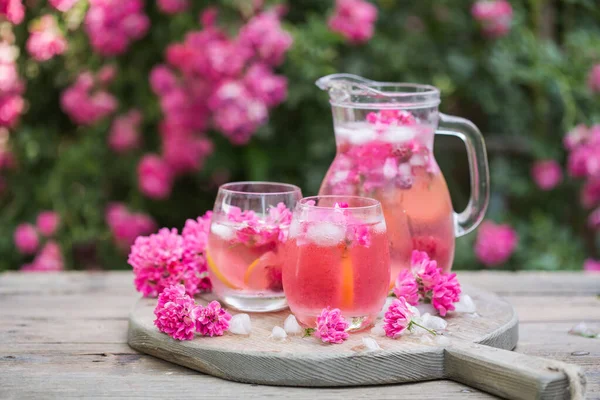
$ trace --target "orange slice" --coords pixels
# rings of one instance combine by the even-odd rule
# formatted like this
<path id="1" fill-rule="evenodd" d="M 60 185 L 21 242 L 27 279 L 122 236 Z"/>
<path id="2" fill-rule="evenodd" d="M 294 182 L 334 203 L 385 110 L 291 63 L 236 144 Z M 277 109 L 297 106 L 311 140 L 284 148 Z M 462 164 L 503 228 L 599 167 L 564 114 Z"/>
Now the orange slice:
<path id="1" fill-rule="evenodd" d="M 211 271 L 214 276 L 226 286 L 232 289 L 241 289 L 235 285 L 228 280 L 224 275 L 217 267 L 213 260 L 208 253 L 205 253 L 205 255 L 207 262 L 209 270 Z"/>
<path id="2" fill-rule="evenodd" d="M 343 308 L 352 308 L 354 301 L 354 274 L 352 262 L 351 258 L 346 247 L 342 250 L 341 267 L 342 269 L 341 274 L 342 278 L 341 287 L 342 295 L 341 304 Z"/>
<path id="3" fill-rule="evenodd" d="M 244 284 L 251 289 L 259 290 L 263 290 L 268 287 L 270 283 L 269 278 L 269 269 L 278 265 L 279 261 L 277 254 L 272 251 L 268 251 L 251 263 L 248 267 L 244 275 Z"/>

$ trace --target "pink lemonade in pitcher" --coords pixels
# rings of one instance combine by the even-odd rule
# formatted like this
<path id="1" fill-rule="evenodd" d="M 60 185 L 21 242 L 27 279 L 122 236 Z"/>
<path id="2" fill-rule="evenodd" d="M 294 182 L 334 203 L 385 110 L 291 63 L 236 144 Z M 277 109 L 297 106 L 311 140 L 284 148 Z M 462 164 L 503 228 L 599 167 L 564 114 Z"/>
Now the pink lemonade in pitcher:
<path id="1" fill-rule="evenodd" d="M 389 273 L 389 240 L 387 236 L 386 227 L 379 203 L 372 199 L 353 197 L 321 196 L 301 200 L 295 211 L 286 247 L 283 274 L 283 283 L 289 306 L 299 322 L 306 326 L 314 326 L 316 318 L 325 307 L 338 308 L 351 323 L 350 329 L 357 330 L 366 328 L 373 322 L 384 303 L 388 291 Z M 319 203 L 315 206 L 310 203 L 311 199 Z"/>
<path id="2" fill-rule="evenodd" d="M 391 268 L 390 289 L 401 270 L 409 268 L 412 250 L 425 251 L 446 273 L 451 269 L 454 255 L 455 238 L 473 230 L 483 218 L 489 197 L 489 177 L 484 143 L 481 134 L 473 124 L 461 118 L 438 113 L 440 98 L 439 90 L 430 85 L 378 82 L 347 74 L 335 74 L 320 79 L 316 85 L 329 92 L 332 109 L 337 152 L 336 156 L 321 185 L 319 195 L 343 195 L 371 197 L 380 201 L 385 217 L 390 245 Z M 471 169 L 471 199 L 465 211 L 459 214 L 454 213 L 447 185 L 433 154 L 434 137 L 436 133 L 457 136 L 466 143 Z M 436 131 L 439 122 L 443 129 Z"/>

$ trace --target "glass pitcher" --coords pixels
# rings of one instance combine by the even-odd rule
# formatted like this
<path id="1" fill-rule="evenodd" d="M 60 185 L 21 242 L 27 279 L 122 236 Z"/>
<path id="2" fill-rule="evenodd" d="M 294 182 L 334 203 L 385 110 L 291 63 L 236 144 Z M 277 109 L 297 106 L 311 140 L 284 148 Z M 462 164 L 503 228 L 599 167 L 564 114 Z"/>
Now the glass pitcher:
<path id="1" fill-rule="evenodd" d="M 484 140 L 476 126 L 468 120 L 439 113 L 440 91 L 433 86 L 416 84 L 379 82 L 348 74 L 332 74 L 319 79 L 316 83 L 319 88 L 329 92 L 332 109 L 337 152 L 320 188 L 319 195 L 352 195 L 372 197 L 380 201 L 382 205 L 390 241 L 391 271 L 391 286 L 400 271 L 410 267 L 412 250 L 425 251 L 446 272 L 451 269 L 454 256 L 455 238 L 469 233 L 481 222 L 489 201 L 489 172 Z M 471 196 L 465 211 L 454 213 L 446 182 L 434 158 L 433 147 L 435 134 L 458 136 L 465 143 L 470 167 Z"/>

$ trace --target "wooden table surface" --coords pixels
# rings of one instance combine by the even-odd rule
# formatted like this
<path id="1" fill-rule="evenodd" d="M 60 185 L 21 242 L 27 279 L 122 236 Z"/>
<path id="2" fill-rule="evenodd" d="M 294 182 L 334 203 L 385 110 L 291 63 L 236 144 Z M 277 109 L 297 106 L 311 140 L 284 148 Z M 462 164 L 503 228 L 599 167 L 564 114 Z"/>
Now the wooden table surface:
<path id="1" fill-rule="evenodd" d="M 284 388 L 235 383 L 204 375 L 134 351 L 126 343 L 128 313 L 139 296 L 133 289 L 131 272 L 85 273 L 33 274 L 11 273 L 0 274 L 0 399 L 87 397 L 156 398 L 228 398 L 253 399 L 257 398 L 374 399 L 493 398 L 488 395 L 466 386 L 449 381 L 436 381 L 413 384 L 334 389 Z M 523 272 L 522 273 L 485 272 L 459 272 L 459 281 L 496 292 L 508 300 L 516 307 L 520 320 L 518 352 L 559 360 L 581 366 L 587 377 L 587 398 L 600 400 L 600 339 L 590 339 L 568 334 L 569 328 L 584 320 L 593 328 L 600 329 L 600 274 Z"/>

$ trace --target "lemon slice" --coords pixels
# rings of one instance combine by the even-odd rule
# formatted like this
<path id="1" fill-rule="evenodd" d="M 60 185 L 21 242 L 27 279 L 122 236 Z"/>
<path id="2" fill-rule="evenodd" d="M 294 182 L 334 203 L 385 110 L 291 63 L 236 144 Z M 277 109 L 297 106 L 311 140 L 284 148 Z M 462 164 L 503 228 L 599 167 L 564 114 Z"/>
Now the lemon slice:
<path id="1" fill-rule="evenodd" d="M 342 277 L 341 287 L 342 295 L 341 304 L 343 308 L 352 308 L 354 301 L 354 274 L 352 262 L 351 258 L 346 247 L 342 252 L 341 267 L 341 279 Z"/>
<path id="2" fill-rule="evenodd" d="M 213 260 L 208 253 L 205 253 L 205 255 L 207 262 L 209 270 L 211 271 L 214 276 L 226 286 L 232 289 L 241 289 L 229 281 L 217 267 Z"/>
<path id="3" fill-rule="evenodd" d="M 244 275 L 244 284 L 253 289 L 263 289 L 268 285 L 267 268 L 273 267 L 279 263 L 278 255 L 272 251 L 270 251 L 265 253 L 251 263 L 248 267 Z"/>

